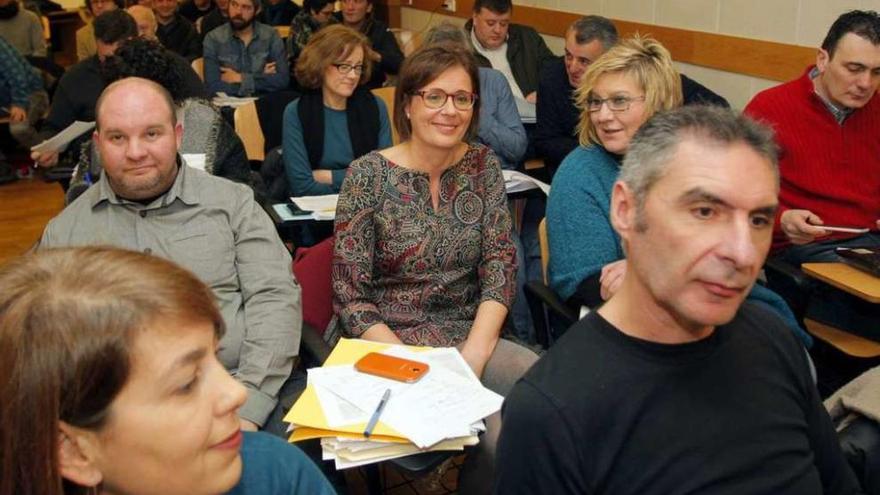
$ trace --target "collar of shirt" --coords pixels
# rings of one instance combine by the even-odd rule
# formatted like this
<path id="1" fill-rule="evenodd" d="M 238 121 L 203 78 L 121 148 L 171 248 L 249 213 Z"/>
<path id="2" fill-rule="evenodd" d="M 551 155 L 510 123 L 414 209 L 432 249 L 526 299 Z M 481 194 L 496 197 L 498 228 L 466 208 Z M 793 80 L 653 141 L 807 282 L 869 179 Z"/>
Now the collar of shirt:
<path id="1" fill-rule="evenodd" d="M 507 47 L 507 41 L 509 38 L 509 32 L 506 38 L 504 43 L 497 48 L 493 49 L 489 49 L 483 46 L 477 37 L 475 33 L 475 29 L 473 26 L 470 33 L 472 43 L 476 50 L 484 55 L 488 52 L 506 51 Z"/>
<path id="2" fill-rule="evenodd" d="M 149 210 L 162 208 L 172 203 L 177 199 L 188 205 L 194 205 L 200 202 L 199 192 L 192 179 L 187 179 L 192 173 L 179 154 L 177 160 L 178 172 L 174 182 L 168 191 L 146 205 L 118 197 L 110 185 L 105 172 L 98 184 L 99 193 L 92 204 L 92 208 L 106 201 L 112 204 L 133 206 L 136 210 Z"/>
<path id="3" fill-rule="evenodd" d="M 854 109 L 843 107 L 838 107 L 821 95 L 814 87 L 814 92 L 816 95 L 823 103 L 838 123 L 841 124 L 853 113 Z M 813 81 L 819 76 L 819 72 L 818 68 L 814 66 L 809 73 L 809 78 Z"/>

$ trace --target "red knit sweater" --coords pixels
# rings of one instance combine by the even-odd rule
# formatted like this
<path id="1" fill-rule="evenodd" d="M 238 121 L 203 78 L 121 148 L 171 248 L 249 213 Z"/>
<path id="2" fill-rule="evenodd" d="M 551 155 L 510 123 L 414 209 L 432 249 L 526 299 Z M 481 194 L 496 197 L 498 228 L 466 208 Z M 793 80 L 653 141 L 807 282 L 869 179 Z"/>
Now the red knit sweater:
<path id="1" fill-rule="evenodd" d="M 788 246 L 789 242 L 778 226 L 781 213 L 788 209 L 806 209 L 818 215 L 827 224 L 877 229 L 876 221 L 880 218 L 880 96 L 875 95 L 866 106 L 855 111 L 840 126 L 815 91 L 810 77 L 811 66 L 802 77 L 764 91 L 756 95 L 743 111 L 748 115 L 773 127 L 781 150 L 780 159 L 781 186 L 780 207 L 774 229 L 773 250 Z M 852 234 L 835 234 L 832 238 L 852 238 Z"/>

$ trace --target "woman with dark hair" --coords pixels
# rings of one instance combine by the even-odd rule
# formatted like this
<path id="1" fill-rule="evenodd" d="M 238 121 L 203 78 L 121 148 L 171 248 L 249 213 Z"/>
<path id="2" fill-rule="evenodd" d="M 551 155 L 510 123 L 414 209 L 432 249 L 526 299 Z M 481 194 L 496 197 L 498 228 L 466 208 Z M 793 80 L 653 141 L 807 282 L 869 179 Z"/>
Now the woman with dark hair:
<path id="1" fill-rule="evenodd" d="M 0 495 L 139 494 L 330 494 L 334 492 L 313 463 L 301 451 L 281 439 L 265 433 L 242 433 L 237 411 L 247 398 L 245 388 L 230 376 L 214 354 L 225 327 L 211 291 L 191 273 L 167 261 L 136 252 L 102 247 L 42 251 L 19 258 L 0 269 L 0 360 L 4 368 L 0 380 Z"/>
<path id="2" fill-rule="evenodd" d="M 329 21 L 332 15 L 334 8 L 334 0 L 304 0 L 302 9 L 293 19 L 290 26 L 290 35 L 287 42 L 287 49 L 290 62 L 290 67 L 294 67 L 299 56 L 313 34 L 326 25 Z"/>
<path id="3" fill-rule="evenodd" d="M 128 77 L 140 77 L 156 82 L 168 90 L 178 106 L 184 129 L 183 140 L 179 150 L 181 154 L 195 154 L 204 155 L 204 170 L 212 174 L 249 185 L 254 186 L 255 180 L 241 140 L 219 111 L 204 98 L 205 92 L 203 84 L 187 62 L 180 56 L 166 49 L 157 41 L 140 38 L 134 38 L 124 41 L 102 66 L 102 74 L 108 85 L 114 81 Z M 70 203 L 100 177 L 102 168 L 99 158 L 90 143 L 82 152 L 71 182 L 71 186 L 67 196 Z"/>
<path id="4" fill-rule="evenodd" d="M 478 129 L 479 83 L 476 61 L 470 52 L 451 44 L 434 44 L 419 50 L 404 62 L 395 96 L 394 122 L 402 141 L 399 145 L 363 156 L 352 163 L 340 193 L 336 214 L 332 280 L 335 316 L 328 329 L 328 339 L 343 336 L 393 343 L 428 346 L 455 346 L 485 386 L 504 396 L 537 357 L 532 351 L 499 337 L 514 296 L 516 263 L 503 177 L 498 159 L 488 147 L 472 143 Z M 494 415 L 488 419 L 487 430 L 477 450 L 462 469 L 459 487 L 462 493 L 486 493 L 490 491 L 493 450 L 501 417 Z"/>
<path id="5" fill-rule="evenodd" d="M 295 70 L 297 80 L 306 91 L 300 98 L 290 103 L 284 111 L 282 144 L 284 165 L 290 193 L 294 196 L 305 196 L 338 193 L 351 160 L 374 150 L 391 146 L 391 132 L 387 110 L 383 101 L 362 86 L 369 79 L 372 66 L 365 54 L 369 51 L 368 41 L 363 35 L 343 26 L 335 25 L 326 27 L 313 36 L 303 51 Z"/>

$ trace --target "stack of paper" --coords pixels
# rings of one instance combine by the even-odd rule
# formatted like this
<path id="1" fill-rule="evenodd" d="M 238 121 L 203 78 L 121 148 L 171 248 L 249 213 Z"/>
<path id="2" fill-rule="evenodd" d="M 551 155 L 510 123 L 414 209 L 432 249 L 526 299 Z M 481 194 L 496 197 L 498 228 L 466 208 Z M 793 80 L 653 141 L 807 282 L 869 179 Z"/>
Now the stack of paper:
<path id="1" fill-rule="evenodd" d="M 291 441 L 322 438 L 324 460 L 334 460 L 338 470 L 432 450 L 462 450 L 466 446 L 478 443 L 477 433 L 485 428 L 481 420 L 500 409 L 503 398 L 483 387 L 455 348 L 414 348 L 357 340 L 341 339 L 323 367 L 308 370 L 308 387 L 285 418 L 293 427 Z M 431 368 L 422 379 L 412 385 L 357 372 L 352 364 L 369 352 L 378 352 L 428 363 Z M 366 425 L 386 390 L 391 391 L 389 400 L 372 435 L 367 439 L 363 434 Z"/>
<path id="2" fill-rule="evenodd" d="M 221 107 L 229 107 L 236 108 L 257 100 L 257 97 L 241 97 L 231 96 L 223 92 L 218 92 L 211 102 L 216 106 Z"/>
<path id="3" fill-rule="evenodd" d="M 521 192 L 533 189 L 540 189 L 545 195 L 549 195 L 550 185 L 547 184 L 539 180 L 517 171 L 507 170 L 502 171 L 504 178 L 506 191 L 508 194 L 512 193 Z"/>

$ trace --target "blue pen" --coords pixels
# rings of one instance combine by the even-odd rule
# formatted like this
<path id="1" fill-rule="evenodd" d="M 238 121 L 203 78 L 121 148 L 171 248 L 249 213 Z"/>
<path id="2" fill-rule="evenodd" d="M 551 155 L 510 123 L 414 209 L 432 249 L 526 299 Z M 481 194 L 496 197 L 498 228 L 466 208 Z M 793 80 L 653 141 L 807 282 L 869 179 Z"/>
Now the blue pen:
<path id="1" fill-rule="evenodd" d="M 388 401 L 390 399 L 391 389 L 386 389 L 381 400 L 373 414 L 370 419 L 364 432 L 364 437 L 369 438 L 378 421 L 380 416 Z"/>

